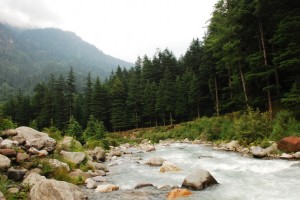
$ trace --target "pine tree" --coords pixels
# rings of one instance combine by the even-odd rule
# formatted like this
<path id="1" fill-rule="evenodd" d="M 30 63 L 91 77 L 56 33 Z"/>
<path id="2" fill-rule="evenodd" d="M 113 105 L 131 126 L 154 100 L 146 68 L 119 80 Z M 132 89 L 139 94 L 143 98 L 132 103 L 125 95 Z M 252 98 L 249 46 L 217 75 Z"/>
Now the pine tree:
<path id="1" fill-rule="evenodd" d="M 73 116 L 74 112 L 74 103 L 75 99 L 76 89 L 75 80 L 76 82 L 75 76 L 73 71 L 73 67 L 71 66 L 70 70 L 67 77 L 66 84 L 66 99 L 68 107 L 67 111 L 68 113 L 69 118 L 71 118 Z"/>

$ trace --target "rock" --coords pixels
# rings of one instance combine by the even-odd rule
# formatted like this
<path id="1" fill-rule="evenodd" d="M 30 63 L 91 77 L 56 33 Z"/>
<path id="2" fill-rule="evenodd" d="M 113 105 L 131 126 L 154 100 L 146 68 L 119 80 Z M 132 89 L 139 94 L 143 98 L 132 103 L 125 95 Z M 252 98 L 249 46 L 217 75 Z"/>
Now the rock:
<path id="1" fill-rule="evenodd" d="M 268 147 L 263 150 L 266 157 L 267 156 L 271 156 L 269 155 L 278 153 L 277 143 L 273 143 L 272 145 Z"/>
<path id="2" fill-rule="evenodd" d="M 12 149 L 0 149 L 0 154 L 4 155 L 8 157 L 15 157 L 17 154 L 16 150 Z"/>
<path id="3" fill-rule="evenodd" d="M 62 141 L 58 142 L 58 148 L 64 150 L 69 151 L 71 147 L 78 148 L 76 149 L 81 149 L 82 147 L 81 143 L 73 138 L 74 137 L 66 136 L 65 136 Z"/>
<path id="4" fill-rule="evenodd" d="M 8 130 L 4 130 L 2 133 L 2 136 L 5 137 L 12 137 L 17 135 L 19 133 L 15 130 L 13 129 L 6 129 Z"/>
<path id="5" fill-rule="evenodd" d="M 43 197 L 43 200 L 54 200 L 52 199 L 61 200 L 68 200 L 66 199 L 75 200 L 86 200 L 87 196 L 83 193 L 79 187 L 73 184 L 68 183 L 63 181 L 59 181 L 52 179 L 47 179 L 39 182 L 39 184 L 35 184 L 31 190 L 29 196 L 31 200 L 41 200 L 41 197 Z"/>
<path id="6" fill-rule="evenodd" d="M 84 161 L 85 157 L 86 157 L 85 153 L 81 152 L 73 152 L 61 151 L 60 153 L 63 157 L 64 158 L 69 161 L 77 165 Z"/>
<path id="7" fill-rule="evenodd" d="M 278 145 L 278 149 L 282 151 L 284 151 L 288 153 L 300 151 L 300 137 L 290 136 L 291 137 L 286 137 L 282 139 L 277 143 Z"/>
<path id="8" fill-rule="evenodd" d="M 190 190 L 186 189 L 174 189 L 168 193 L 167 196 L 167 200 L 171 200 L 176 199 L 182 197 L 186 197 L 192 195 L 192 192 Z"/>
<path id="9" fill-rule="evenodd" d="M 290 166 L 291 167 L 299 167 L 300 169 L 300 162 L 296 163 L 295 163 Z"/>
<path id="10" fill-rule="evenodd" d="M 48 161 L 51 167 L 56 168 L 63 168 L 67 171 L 69 172 L 70 170 L 70 168 L 68 164 L 60 161 L 56 159 L 49 159 Z"/>
<path id="11" fill-rule="evenodd" d="M 99 163 L 88 161 L 86 164 L 96 169 L 97 170 L 103 170 L 104 172 L 108 172 L 109 171 L 106 165 L 101 163 Z"/>
<path id="12" fill-rule="evenodd" d="M 218 183 L 214 178 L 208 171 L 201 169 L 197 169 L 186 176 L 182 184 L 182 187 L 187 188 L 193 190 L 201 190 L 205 189 L 205 188 Z"/>
<path id="13" fill-rule="evenodd" d="M 119 186 L 118 186 L 111 184 L 102 184 L 104 185 L 99 185 L 95 190 L 95 192 L 110 192 L 114 191 L 119 190 Z"/>
<path id="14" fill-rule="evenodd" d="M 124 154 L 120 151 L 113 151 L 112 155 L 118 157 L 122 156 Z"/>
<path id="15" fill-rule="evenodd" d="M 134 189 L 138 189 L 146 187 L 153 187 L 153 184 L 149 183 L 140 183 L 136 185 Z"/>
<path id="16" fill-rule="evenodd" d="M 3 155 L 0 154 L 0 170 L 6 169 L 9 168 L 11 164 L 11 160 L 7 157 Z"/>
<path id="17" fill-rule="evenodd" d="M 15 135 L 17 136 L 12 137 L 12 140 L 18 142 L 19 145 L 21 145 L 25 144 L 26 140 L 23 136 L 19 135 Z"/>
<path id="18" fill-rule="evenodd" d="M 175 171 L 179 171 L 183 170 L 181 169 L 174 164 L 170 162 L 166 161 L 164 161 L 163 164 L 160 169 L 160 172 L 164 173 L 166 172 Z"/>
<path id="19" fill-rule="evenodd" d="M 46 179 L 46 177 L 39 175 L 40 174 L 30 172 L 24 179 L 22 182 L 23 187 L 24 186 L 27 185 L 31 187 L 33 187 L 33 186 L 41 181 Z"/>
<path id="20" fill-rule="evenodd" d="M 285 153 L 284 153 L 279 157 L 282 159 L 292 159 L 295 157 L 293 155 Z"/>
<path id="21" fill-rule="evenodd" d="M 102 170 L 95 170 L 95 172 L 96 172 L 98 176 L 106 176 L 106 172 Z"/>
<path id="22" fill-rule="evenodd" d="M 21 163 L 29 159 L 30 158 L 28 154 L 26 153 L 24 153 L 18 152 L 16 156 L 16 162 Z"/>
<path id="23" fill-rule="evenodd" d="M 0 137 L 0 145 L 3 140 L 2 137 Z"/>
<path id="24" fill-rule="evenodd" d="M 254 157 L 256 158 L 260 158 L 265 157 L 264 153 L 264 149 L 258 146 L 251 146 L 250 149 L 253 156 Z"/>
<path id="25" fill-rule="evenodd" d="M 31 128 L 22 126 L 16 129 L 17 133 L 18 131 L 18 136 L 22 137 L 26 140 L 26 144 L 25 144 L 27 148 L 33 147 L 39 150 L 42 149 L 46 150 L 46 151 L 50 152 L 54 150 L 56 145 L 56 141 L 52 138 L 49 137 L 47 133 L 40 132 Z"/>
<path id="26" fill-rule="evenodd" d="M 144 151 L 148 152 L 155 151 L 156 150 L 154 146 L 150 144 L 140 144 L 139 147 Z"/>
<path id="27" fill-rule="evenodd" d="M 6 199 L 3 193 L 0 191 L 0 200 L 6 200 Z"/>
<path id="28" fill-rule="evenodd" d="M 294 152 L 293 156 L 298 159 L 300 159 L 300 151 L 295 153 Z"/>
<path id="29" fill-rule="evenodd" d="M 6 191 L 10 194 L 16 194 L 20 192 L 20 189 L 17 187 L 12 187 L 10 188 Z"/>
<path id="30" fill-rule="evenodd" d="M 104 162 L 106 157 L 106 153 L 105 152 L 102 148 L 98 147 L 95 147 L 94 150 L 90 151 L 86 151 L 87 154 L 93 158 L 93 160 L 97 161 L 97 162 L 101 161 Z"/>
<path id="31" fill-rule="evenodd" d="M 248 148 L 243 148 L 240 152 L 244 154 L 249 154 L 250 153 L 250 149 Z"/>
<path id="32" fill-rule="evenodd" d="M 96 176 L 92 178 L 94 181 L 99 182 L 107 182 L 107 179 L 102 176 Z"/>
<path id="33" fill-rule="evenodd" d="M 22 180 L 22 179 L 27 172 L 28 170 L 24 168 L 20 167 L 17 167 L 15 168 L 12 167 L 7 170 L 7 174 L 8 178 L 15 181 L 19 181 Z"/>
<path id="34" fill-rule="evenodd" d="M 237 151 L 238 147 L 239 149 L 239 145 L 238 141 L 234 140 L 229 143 L 225 144 L 225 149 L 229 151 Z"/>
<path id="35" fill-rule="evenodd" d="M 42 172 L 43 171 L 39 168 L 34 168 L 30 170 L 30 174 L 31 173 L 41 174 Z"/>
<path id="36" fill-rule="evenodd" d="M 10 149 L 18 146 L 18 142 L 8 139 L 5 139 L 1 142 L 0 147 L 2 149 Z"/>
<path id="37" fill-rule="evenodd" d="M 88 173 L 81 171 L 83 170 L 77 169 L 69 173 L 69 176 L 75 178 L 77 178 L 82 177 L 84 181 L 85 180 L 88 178 L 91 178 L 91 175 Z"/>
<path id="38" fill-rule="evenodd" d="M 91 189 L 95 189 L 97 186 L 96 181 L 95 181 L 91 178 L 87 178 L 85 181 L 86 185 L 86 188 Z"/>
<path id="39" fill-rule="evenodd" d="M 166 161 L 166 160 L 160 157 L 154 157 L 150 158 L 149 160 L 147 160 L 145 164 L 147 164 L 151 166 L 162 166 L 164 161 Z"/>
<path id="40" fill-rule="evenodd" d="M 28 153 L 36 155 L 39 157 L 43 157 L 49 154 L 48 153 L 47 151 L 43 149 L 44 150 L 39 150 L 33 147 L 31 147 L 28 151 Z"/>

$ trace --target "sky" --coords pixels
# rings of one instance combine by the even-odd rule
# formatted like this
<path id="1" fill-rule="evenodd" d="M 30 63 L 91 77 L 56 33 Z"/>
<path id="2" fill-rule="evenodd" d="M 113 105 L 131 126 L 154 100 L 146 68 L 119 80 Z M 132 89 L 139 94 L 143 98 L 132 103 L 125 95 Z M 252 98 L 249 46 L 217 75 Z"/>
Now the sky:
<path id="1" fill-rule="evenodd" d="M 218 0 L 0 0 L 0 22 L 20 27 L 41 28 L 45 28 L 52 27 L 74 32 L 85 41 L 94 45 L 106 54 L 134 63 L 138 56 L 142 57 L 145 55 L 152 57 L 158 49 L 163 50 L 167 48 L 173 52 L 177 58 L 185 53 L 194 37 L 202 39 L 209 22 L 214 5 Z"/>

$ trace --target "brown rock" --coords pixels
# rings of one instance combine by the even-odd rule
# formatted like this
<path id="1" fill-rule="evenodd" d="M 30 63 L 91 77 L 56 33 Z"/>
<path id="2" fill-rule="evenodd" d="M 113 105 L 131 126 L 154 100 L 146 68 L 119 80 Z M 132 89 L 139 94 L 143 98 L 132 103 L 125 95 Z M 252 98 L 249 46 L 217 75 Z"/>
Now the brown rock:
<path id="1" fill-rule="evenodd" d="M 17 154 L 16 150 L 12 149 L 0 149 L 0 154 L 4 155 L 8 157 L 15 157 Z"/>
<path id="2" fill-rule="evenodd" d="M 22 179 L 27 172 L 28 170 L 24 168 L 20 167 L 17 167 L 15 168 L 12 167 L 8 169 L 7 174 L 8 178 L 15 181 L 18 181 L 22 180 Z"/>
<path id="3" fill-rule="evenodd" d="M 19 162 L 17 163 L 23 162 L 29 159 L 29 155 L 26 153 L 24 153 L 18 152 L 16 156 L 16 162 Z"/>
<path id="4" fill-rule="evenodd" d="M 166 161 L 164 161 L 164 162 L 160 169 L 160 172 L 164 173 L 167 172 L 172 172 L 181 171 L 182 169 L 178 167 L 174 164 L 170 162 Z"/>
<path id="5" fill-rule="evenodd" d="M 278 149 L 289 153 L 294 152 L 300 151 L 300 137 L 290 136 L 291 137 L 286 137 L 282 139 L 277 143 L 278 145 Z"/>
<path id="6" fill-rule="evenodd" d="M 83 170 L 77 169 L 76 170 L 69 173 L 69 176 L 72 177 L 76 178 L 81 177 L 84 179 L 82 180 L 86 180 L 87 178 L 91 178 L 91 175 L 88 173 L 81 171 Z"/>
<path id="7" fill-rule="evenodd" d="M 186 189 L 174 189 L 168 193 L 167 196 L 167 200 L 171 200 L 176 199 L 182 197 L 186 197 L 192 195 L 192 192 L 190 190 Z"/>
<path id="8" fill-rule="evenodd" d="M 16 130 L 12 129 L 6 129 L 8 130 L 4 130 L 2 133 L 2 136 L 5 137 L 9 137 L 16 136 L 18 134 Z"/>
<path id="9" fill-rule="evenodd" d="M 119 190 L 119 186 L 114 185 L 110 184 L 102 184 L 104 185 L 99 185 L 95 190 L 95 192 L 110 192 L 114 191 Z"/>
<path id="10" fill-rule="evenodd" d="M 146 187 L 153 187 L 153 184 L 149 183 L 140 183 L 136 185 L 134 189 L 138 189 Z"/>

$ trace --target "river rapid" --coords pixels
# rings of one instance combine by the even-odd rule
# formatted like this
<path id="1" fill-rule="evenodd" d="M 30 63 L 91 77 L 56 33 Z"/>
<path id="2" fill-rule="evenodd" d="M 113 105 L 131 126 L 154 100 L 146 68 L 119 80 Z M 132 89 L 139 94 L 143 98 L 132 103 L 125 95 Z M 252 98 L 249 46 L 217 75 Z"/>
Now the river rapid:
<path id="1" fill-rule="evenodd" d="M 300 199 L 300 161 L 272 160 L 266 160 L 242 157 L 239 153 L 212 150 L 211 146 L 200 145 L 196 144 L 174 143 L 169 145 L 160 145 L 156 146 L 156 151 L 146 153 L 138 152 L 135 148 L 129 149 L 133 154 L 127 154 L 111 162 L 109 168 L 110 172 L 107 177 L 108 181 L 120 187 L 120 190 L 132 189 L 139 183 L 151 183 L 159 188 L 166 185 L 180 187 L 183 180 L 193 169 L 201 168 L 209 171 L 220 184 L 208 188 L 202 191 L 193 191 L 192 196 L 182 199 L 221 200 L 268 200 L 296 200 Z M 159 173 L 159 167 L 152 167 L 144 164 L 150 157 L 161 157 L 173 163 L 183 170 L 179 172 L 175 172 Z M 100 198 L 102 194 L 94 194 L 94 199 L 106 199 Z"/>

